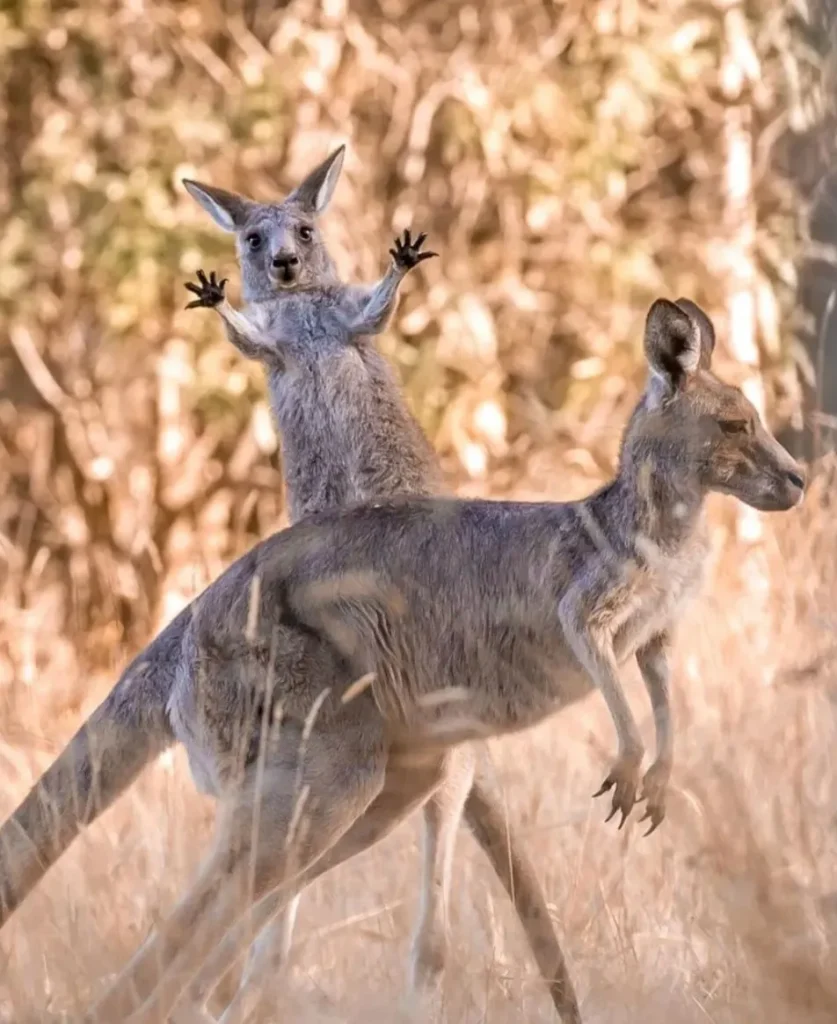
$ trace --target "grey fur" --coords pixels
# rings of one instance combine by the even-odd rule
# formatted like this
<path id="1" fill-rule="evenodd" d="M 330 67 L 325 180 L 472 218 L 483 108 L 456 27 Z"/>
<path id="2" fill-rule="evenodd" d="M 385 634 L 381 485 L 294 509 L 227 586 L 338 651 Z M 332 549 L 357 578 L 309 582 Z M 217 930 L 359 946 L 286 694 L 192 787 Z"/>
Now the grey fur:
<path id="1" fill-rule="evenodd" d="M 239 312 L 231 307 L 214 275 L 199 274 L 199 284 L 186 286 L 199 298 L 190 306 L 213 306 L 222 318 L 230 341 L 247 357 L 259 360 L 266 370 L 274 418 L 280 434 L 290 517 L 295 521 L 312 512 L 400 494 L 430 495 L 439 491 L 440 475 L 435 453 L 409 411 L 389 366 L 379 353 L 371 336 L 385 330 L 393 314 L 401 281 L 410 269 L 434 254 L 421 251 L 424 234 L 414 240 L 407 231 L 390 252 L 394 259 L 381 281 L 366 287 L 338 284 L 330 273 L 320 289 L 310 284 L 321 268 L 332 265 L 318 234 L 298 250 L 297 276 L 305 285 L 276 288 L 255 276 L 269 274 L 265 265 L 249 264 L 247 292 L 261 296 Z M 475 762 L 471 750 L 459 749 L 448 754 L 444 782 L 425 805 L 426 839 L 421 911 L 415 933 L 411 964 L 412 986 L 437 988 L 445 957 L 445 917 L 454 837 L 462 812 L 507 888 L 522 921 L 559 1013 L 568 1021 L 580 1019 L 578 1006 L 536 874 L 479 783 L 473 783 Z M 310 226 L 313 197 L 299 214 L 300 195 L 316 196 L 326 183 L 330 196 L 335 180 L 331 157 L 285 202 L 259 209 L 250 201 L 224 192 L 222 201 L 232 220 L 241 208 L 248 211 L 238 230 L 238 253 L 245 253 L 252 224 L 277 225 L 265 247 L 286 252 L 288 236 L 298 237 L 300 225 Z M 251 990 L 259 975 L 276 973 L 286 958 L 293 926 L 286 919 L 260 935 L 244 974 Z M 230 936 L 206 965 L 191 993 L 191 1005 L 178 1007 L 178 1024 L 201 1019 L 199 1006 L 228 964 L 236 939 Z M 252 999 L 243 986 L 221 1020 L 226 1024 L 245 1021 Z M 286 915 L 292 920 L 297 905 L 290 905 Z"/>
<path id="2" fill-rule="evenodd" d="M 683 355 L 685 308 L 659 299 L 649 311 L 645 343 L 653 373 L 625 431 L 617 477 L 584 500 L 565 504 L 497 502 L 407 497 L 316 514 L 259 544 L 212 584 L 191 606 L 172 704 L 190 713 L 173 717 L 175 732 L 199 762 L 212 766 L 222 795 L 216 844 L 192 889 L 87 1017 L 88 1024 L 129 1018 L 136 1024 L 164 1019 L 199 966 L 247 906 L 275 890 L 285 902 L 309 879 L 378 838 L 366 830 L 377 803 L 399 821 L 438 784 L 447 744 L 528 728 L 598 687 L 609 705 L 620 748 L 610 776 L 614 812 L 630 813 L 640 785 L 641 743 L 619 681 L 619 666 L 637 656 L 655 706 L 657 756 L 646 776 L 651 817 L 662 813 L 672 756 L 664 653 L 671 628 L 699 580 L 706 553 L 702 514 L 707 494 L 719 490 L 763 510 L 787 510 L 802 501 L 803 471 L 766 430 L 744 395 Z M 236 713 L 243 695 L 262 694 L 260 713 L 269 722 L 271 707 L 281 705 L 283 728 L 267 742 L 261 762 L 234 742 L 215 714 L 197 731 L 183 728 L 210 693 L 214 707 Z M 344 704 L 347 680 L 372 673 L 372 684 Z M 300 654 L 317 654 L 319 673 L 295 674 Z M 300 782 L 304 793 L 304 828 L 299 825 Z M 300 737 L 309 734 L 300 762 Z"/>

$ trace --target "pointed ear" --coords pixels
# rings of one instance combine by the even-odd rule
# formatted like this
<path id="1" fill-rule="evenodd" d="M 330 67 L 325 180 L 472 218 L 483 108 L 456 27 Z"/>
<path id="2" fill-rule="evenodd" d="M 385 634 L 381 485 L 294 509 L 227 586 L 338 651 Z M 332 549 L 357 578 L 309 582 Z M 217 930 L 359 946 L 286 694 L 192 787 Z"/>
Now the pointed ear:
<path id="1" fill-rule="evenodd" d="M 698 369 L 701 356 L 701 342 L 699 328 L 688 313 L 677 304 L 664 299 L 659 299 L 654 302 L 649 311 L 646 322 L 644 344 L 646 358 L 653 373 L 675 388 Z"/>
<path id="2" fill-rule="evenodd" d="M 326 160 L 307 176 L 304 180 L 288 197 L 287 201 L 297 202 L 310 212 L 314 214 L 319 214 L 323 212 L 331 199 L 342 168 L 345 151 L 345 144 L 334 151 Z"/>
<path id="3" fill-rule="evenodd" d="M 716 339 L 714 327 L 709 317 L 697 304 L 686 298 L 679 298 L 676 302 L 677 306 L 689 316 L 698 329 L 700 338 L 700 350 L 699 365 L 701 369 L 709 369 L 715 345 Z"/>
<path id="4" fill-rule="evenodd" d="M 254 205 L 249 199 L 222 189 L 206 185 L 187 179 L 183 179 L 183 184 L 189 193 L 210 215 L 219 227 L 228 232 L 234 232 L 243 225 L 250 207 Z"/>

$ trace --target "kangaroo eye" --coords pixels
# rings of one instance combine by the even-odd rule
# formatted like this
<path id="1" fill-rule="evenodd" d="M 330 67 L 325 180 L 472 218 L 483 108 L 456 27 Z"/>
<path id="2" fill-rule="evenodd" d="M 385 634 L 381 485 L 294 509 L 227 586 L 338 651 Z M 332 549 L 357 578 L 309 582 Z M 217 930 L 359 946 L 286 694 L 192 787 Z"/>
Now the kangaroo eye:
<path id="1" fill-rule="evenodd" d="M 309 226 L 303 225 L 299 227 L 298 231 L 300 238 L 304 241 L 310 241 L 313 236 L 313 229 Z"/>
<path id="2" fill-rule="evenodd" d="M 751 434 L 751 423 L 747 420 L 728 420 L 726 421 L 721 421 L 719 425 L 723 433 L 729 436 L 739 436 Z"/>
<path id="3" fill-rule="evenodd" d="M 260 249 L 262 242 L 261 235 L 254 233 L 247 236 L 246 241 L 251 251 L 256 251 Z"/>

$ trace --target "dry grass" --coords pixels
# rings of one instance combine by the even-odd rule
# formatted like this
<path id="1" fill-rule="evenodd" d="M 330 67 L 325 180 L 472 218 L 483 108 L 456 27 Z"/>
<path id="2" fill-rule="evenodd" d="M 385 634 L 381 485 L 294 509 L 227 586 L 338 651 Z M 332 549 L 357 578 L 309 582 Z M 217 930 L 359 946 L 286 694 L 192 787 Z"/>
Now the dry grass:
<path id="1" fill-rule="evenodd" d="M 682 630 L 676 675 L 678 757 L 669 816 L 663 828 L 647 841 L 633 823 L 621 834 L 603 823 L 605 808 L 591 799 L 612 748 L 612 729 L 602 702 L 594 697 L 531 733 L 491 745 L 497 780 L 514 821 L 533 853 L 567 949 L 588 1021 L 746 1022 L 833 1021 L 837 1015 L 837 969 L 833 949 L 835 871 L 834 658 L 837 563 L 832 499 L 822 476 L 801 512 L 768 520 L 764 543 L 746 551 L 728 540 L 723 523 L 728 503 L 715 508 L 717 555 L 711 582 Z M 0 1021 L 76 1020 L 107 974 L 119 968 L 188 878 L 210 833 L 211 804 L 194 795 L 184 757 L 180 753 L 150 769 L 141 782 L 75 844 L 1 934 Z M 418 829 L 415 820 L 375 850 L 320 881 L 303 900 L 292 979 L 275 994 L 281 1020 L 390 1022 L 397 1016 L 417 889 Z M 448 1021 L 547 1021 L 555 1019 L 511 910 L 472 841 L 463 835 L 453 891 L 452 948 L 445 996 Z M 72 722 L 49 734 L 1 747 L 4 815 L 55 754 Z M 650 746 L 652 725 L 642 686 L 634 673 L 629 692 Z M 22 717 L 20 736 L 31 727 Z"/>

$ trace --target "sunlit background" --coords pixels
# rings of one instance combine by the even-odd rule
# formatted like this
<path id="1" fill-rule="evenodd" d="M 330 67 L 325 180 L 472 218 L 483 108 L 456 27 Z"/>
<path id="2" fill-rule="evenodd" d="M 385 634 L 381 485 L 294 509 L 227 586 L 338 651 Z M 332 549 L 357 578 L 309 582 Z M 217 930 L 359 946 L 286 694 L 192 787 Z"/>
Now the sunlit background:
<path id="1" fill-rule="evenodd" d="M 720 375 L 742 384 L 786 443 L 818 467 L 805 508 L 779 519 L 713 501 L 713 569 L 682 633 L 676 668 L 677 752 L 670 817 L 652 840 L 602 824 L 605 809 L 590 799 L 612 748 L 611 722 L 596 696 L 528 735 L 490 745 L 509 817 L 533 853 L 590 1022 L 832 1022 L 837 1015 L 834 740 L 835 514 L 829 450 L 837 433 L 837 324 L 830 321 L 837 275 L 827 243 L 837 239 L 837 189 L 828 176 L 835 136 L 830 0 L 480 0 L 196 0 L 8 1 L 0 11 L 0 808 L 8 813 L 143 643 L 236 555 L 284 523 L 280 460 L 260 372 L 228 345 L 215 315 L 185 310 L 184 284 L 199 266 L 221 270 L 238 296 L 233 245 L 181 188 L 184 175 L 264 199 L 283 196 L 338 143 L 348 143 L 345 169 L 323 226 L 344 277 L 371 282 L 385 268 L 393 235 L 408 226 L 427 232 L 440 257 L 410 276 L 383 351 L 397 367 L 411 404 L 443 458 L 451 488 L 470 495 L 580 497 L 612 472 L 621 430 L 642 384 L 642 322 L 653 298 L 689 296 L 716 319 Z M 199 858 L 212 818 L 179 753 L 162 761 L 74 845 L 0 935 L 0 1021 L 73 1021 L 172 902 Z M 409 824 L 383 846 L 318 883 L 303 900 L 293 971 L 265 1020 L 391 1021 L 402 992 L 418 878 L 417 828 Z M 452 1022 L 548 1021 L 555 1018 L 511 909 L 470 838 L 463 834 L 456 869 L 446 1018 Z M 653 729 L 646 698 L 633 674 L 629 694 L 646 737 Z"/>

